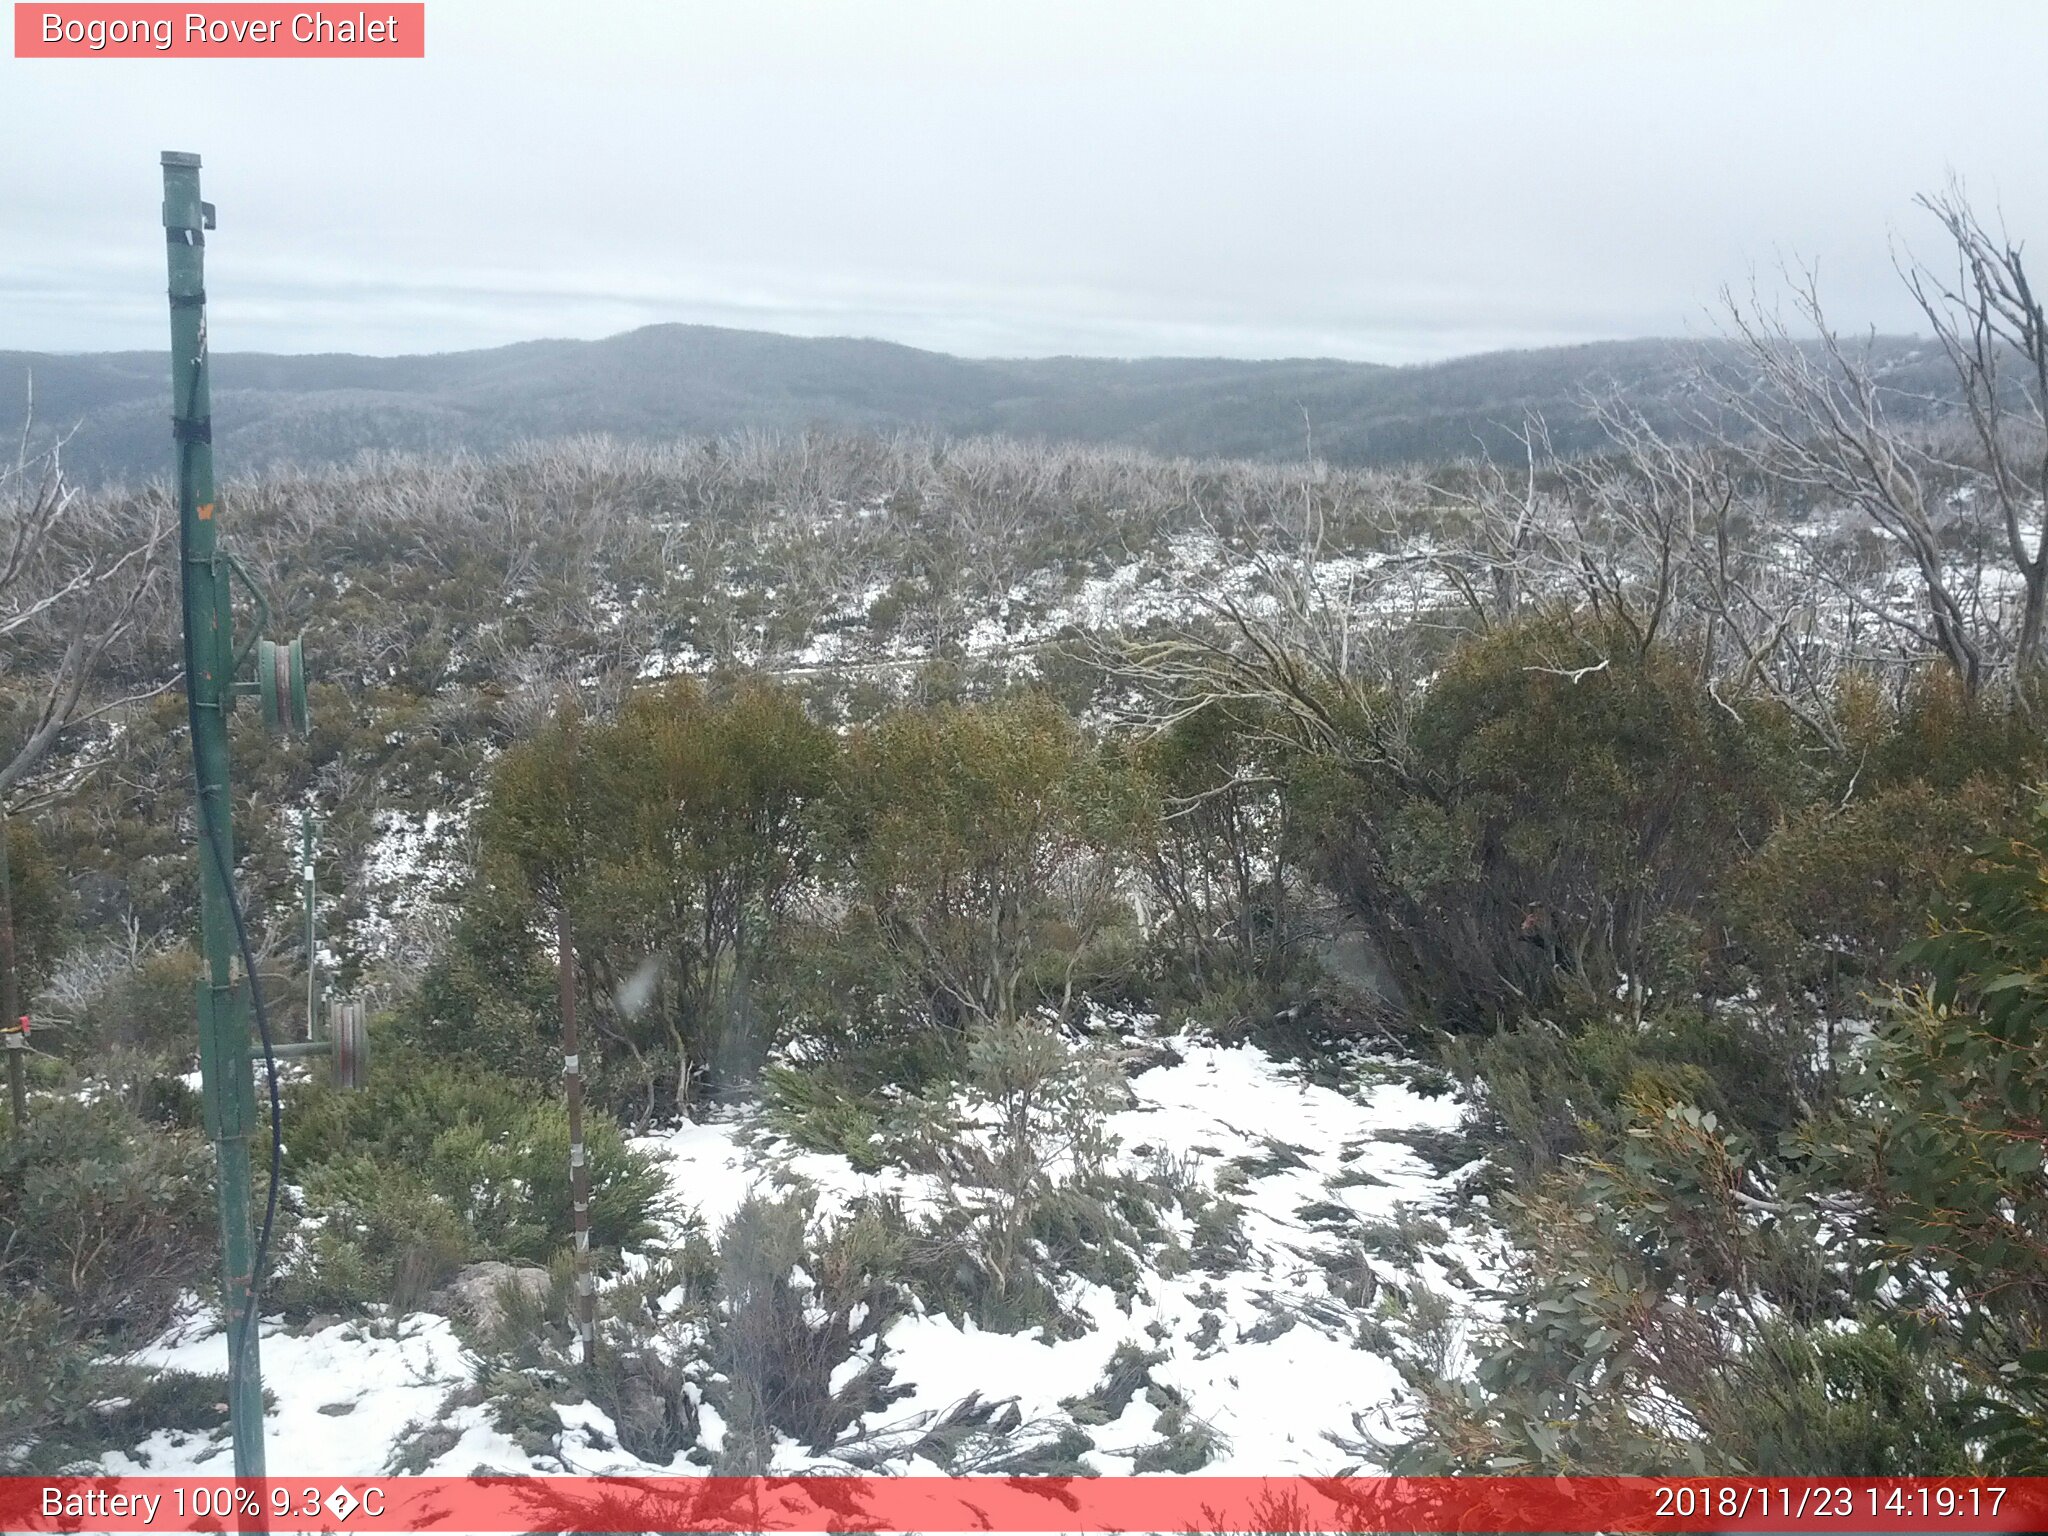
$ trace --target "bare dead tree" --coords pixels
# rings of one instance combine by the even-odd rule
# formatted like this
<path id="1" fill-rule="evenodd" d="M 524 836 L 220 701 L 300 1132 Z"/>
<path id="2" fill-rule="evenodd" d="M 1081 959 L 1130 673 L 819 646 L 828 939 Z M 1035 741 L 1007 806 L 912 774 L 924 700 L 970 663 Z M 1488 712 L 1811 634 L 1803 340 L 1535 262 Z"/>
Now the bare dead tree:
<path id="1" fill-rule="evenodd" d="M 1569 562 L 1578 569 L 1587 602 L 1645 648 L 1661 637 L 1683 642 L 1695 650 L 1703 683 L 1722 710 L 1740 717 L 1727 695 L 1768 697 L 1789 712 L 1828 751 L 1845 748 L 1832 703 L 1844 669 L 1860 660 L 1857 623 L 1863 610 L 1847 595 L 1863 584 L 1845 577 L 1835 561 L 1814 559 L 1811 544 L 1778 533 L 1764 485 L 1748 472 L 1745 457 L 1704 432 L 1680 441 L 1616 398 L 1590 401 L 1589 411 L 1611 447 L 1607 453 L 1558 463 L 1573 534 Z"/>
<path id="2" fill-rule="evenodd" d="M 1850 346 L 1828 323 L 1811 272 L 1794 279 L 1794 312 L 1819 340 L 1803 344 L 1782 314 L 1723 295 L 1732 325 L 1745 348 L 1754 376 L 1738 384 L 1721 377 L 1722 400 L 1746 430 L 1745 440 L 1760 471 L 1807 495 L 1859 510 L 1903 552 L 1916 574 L 1925 616 L 1888 604 L 1873 604 L 1873 615 L 1949 662 L 1974 692 L 1996 659 L 1987 653 L 1986 635 L 1972 620 L 1973 602 L 1944 546 L 1937 520 L 1936 462 L 1893 418 L 1893 405 L 1866 350 Z"/>
<path id="3" fill-rule="evenodd" d="M 18 794 L 66 730 L 168 687 L 173 678 L 140 681 L 102 693 L 93 689 L 109 652 L 146 617 L 145 598 L 155 585 L 168 523 L 164 502 L 157 496 L 135 501 L 82 498 L 65 478 L 62 459 L 65 437 L 36 448 L 32 399 L 12 464 L 0 464 L 0 633 L 11 653 L 0 665 L 0 690 L 17 695 L 21 724 L 0 767 L 0 807 Z"/>
<path id="4" fill-rule="evenodd" d="M 22 432 L 12 466 L 0 467 L 0 635 L 10 652 L 0 664 L 0 696 L 18 713 L 19 730 L 0 766 L 0 1019 L 12 1027 L 20 1004 L 12 893 L 8 857 L 10 796 L 22 810 L 19 788 L 37 769 L 68 727 L 117 707 L 123 698 L 87 698 L 106 652 L 134 626 L 144 594 L 151 585 L 164 524 L 161 503 L 152 498 L 145 528 L 132 538 L 106 502 L 84 502 L 65 481 L 62 464 L 64 437 L 36 450 L 32 378 Z M 86 764 L 76 764 L 60 785 L 44 787 L 46 794 L 61 793 L 82 778 Z M 17 1128 L 23 1113 L 19 1077 L 14 1078 Z M 19 1057 L 9 1051 L 10 1073 L 18 1071 Z"/>
<path id="5" fill-rule="evenodd" d="M 1299 533 L 1288 539 L 1276 530 L 1245 538 L 1240 579 L 1193 597 L 1199 622 L 1175 624 L 1162 633 L 1106 637 L 1092 648 L 1096 661 L 1126 692 L 1129 719 L 1142 730 L 1161 731 L 1206 709 L 1234 708 L 1248 739 L 1383 766 L 1407 777 L 1407 698 L 1400 629 L 1378 610 L 1375 595 L 1394 575 L 1394 564 L 1367 569 L 1333 554 L 1327 543 L 1327 524 L 1306 499 Z"/>
<path id="6" fill-rule="evenodd" d="M 1790 321 L 1757 301 L 1723 300 L 1751 373 L 1746 379 L 1716 378 L 1719 400 L 1751 438 L 1756 465 L 1798 491 L 1858 511 L 1898 549 L 1913 573 L 1920 601 L 1908 608 L 1885 600 L 1867 584 L 1820 572 L 1839 595 L 1911 646 L 1946 658 L 1973 693 L 2000 676 L 2016 683 L 2041 669 L 2048 607 L 2048 330 L 2018 243 L 1987 230 L 1957 184 L 1919 202 L 1938 219 L 1953 251 L 1953 271 L 1902 259 L 1898 269 L 1953 370 L 1956 399 L 1934 401 L 1889 385 L 1869 346 L 1852 346 L 1828 323 L 1812 271 L 1793 277 Z M 1967 453 L 1945 448 L 1939 431 L 1910 428 L 1899 418 L 1905 406 L 1927 415 L 1946 409 L 1966 421 Z M 2019 590 L 2019 623 L 2012 625 L 1998 590 L 2013 583 Z M 2001 552 L 1996 570 L 1982 556 L 1987 541 Z"/>
<path id="7" fill-rule="evenodd" d="M 1465 538 L 1438 553 L 1435 566 L 1460 597 L 1481 632 L 1503 626 L 1519 615 L 1530 597 L 1549 509 L 1539 488 L 1539 461 L 1549 458 L 1549 444 L 1540 418 L 1530 417 L 1517 437 L 1525 452 L 1521 473 L 1512 473 L 1489 453 L 1482 453 L 1471 489 L 1433 483 L 1431 493 L 1464 513 Z"/>
<path id="8" fill-rule="evenodd" d="M 1953 180 L 1941 194 L 1918 198 L 1919 205 L 1938 219 L 1953 249 L 1954 271 L 1945 276 L 1920 261 L 1901 268 L 1908 285 L 1951 364 L 1977 451 L 1974 464 L 1947 459 L 1996 511 L 2006 555 L 2020 579 L 2024 599 L 2011 662 L 2016 676 L 2025 676 L 2042 666 L 2044 627 L 2048 627 L 2048 323 L 2025 268 L 2020 245 L 2002 231 L 1994 236 L 1975 214 L 1959 182 Z"/>

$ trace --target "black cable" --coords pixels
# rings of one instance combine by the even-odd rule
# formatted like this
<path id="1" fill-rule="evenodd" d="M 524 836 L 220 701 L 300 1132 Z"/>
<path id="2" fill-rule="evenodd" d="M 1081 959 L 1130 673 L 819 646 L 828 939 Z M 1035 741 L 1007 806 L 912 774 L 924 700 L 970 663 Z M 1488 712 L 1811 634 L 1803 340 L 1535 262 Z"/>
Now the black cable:
<path id="1" fill-rule="evenodd" d="M 260 1288 L 272 1236 L 282 1169 L 281 1103 L 274 1047 L 241 905 L 237 896 L 223 842 L 198 771 L 199 710 L 192 684 L 196 671 L 190 610 L 187 605 L 183 622 L 188 722 L 195 747 L 195 787 L 200 827 L 214 863 L 234 928 L 266 1062 L 271 1131 L 271 1159 L 264 1215 L 254 1254 L 246 1304 L 232 1337 L 231 1367 L 242 1360 L 259 1307 Z M 180 507 L 181 595 L 185 589 L 190 559 L 189 523 Z M 190 438 L 179 436 L 180 497 L 189 483 Z M 201 360 L 195 357 L 184 419 L 189 420 L 196 402 Z M 233 685 L 232 676 L 221 680 L 224 698 Z"/>

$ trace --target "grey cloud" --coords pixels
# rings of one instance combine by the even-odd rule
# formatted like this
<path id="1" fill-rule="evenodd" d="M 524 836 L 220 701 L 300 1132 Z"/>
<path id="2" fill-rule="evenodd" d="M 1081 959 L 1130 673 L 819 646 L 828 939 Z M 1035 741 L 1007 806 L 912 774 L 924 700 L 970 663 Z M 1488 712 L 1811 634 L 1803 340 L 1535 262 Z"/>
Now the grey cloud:
<path id="1" fill-rule="evenodd" d="M 1727 0 L 1692 8 L 1571 0 L 1540 6 L 1299 0 L 1125 0 L 1119 4 L 614 0 L 602 8 L 528 0 L 429 0 L 429 58 L 417 63 L 1 60 L 0 348 L 88 349 L 161 345 L 155 151 L 197 148 L 223 219 L 212 260 L 217 344 L 240 349 L 430 351 L 679 320 L 819 334 L 868 334 L 971 355 L 1193 353 L 1412 361 L 1485 348 L 1696 331 L 1722 283 L 1740 286 L 1787 254 L 1820 262 L 1832 308 L 1846 325 L 1903 329 L 1913 318 L 1889 265 L 1888 235 L 1918 232 L 1910 198 L 1956 168 L 2022 232 L 2048 229 L 2047 128 L 2034 102 L 2048 10 L 2035 4 L 1889 5 L 1870 0 Z"/>

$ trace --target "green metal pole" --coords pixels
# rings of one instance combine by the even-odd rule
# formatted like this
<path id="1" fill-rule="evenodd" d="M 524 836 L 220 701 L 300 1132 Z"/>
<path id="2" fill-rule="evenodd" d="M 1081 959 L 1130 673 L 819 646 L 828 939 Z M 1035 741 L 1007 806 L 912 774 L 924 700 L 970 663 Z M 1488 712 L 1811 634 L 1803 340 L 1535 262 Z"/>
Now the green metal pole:
<path id="1" fill-rule="evenodd" d="M 204 230 L 212 225 L 212 208 L 200 200 L 198 155 L 167 151 L 161 156 L 168 258 L 174 438 L 176 449 L 186 674 L 198 803 L 198 855 L 205 968 L 199 984 L 198 1022 L 204 1117 L 217 1151 L 219 1213 L 222 1238 L 224 1318 L 229 1345 L 229 1404 L 237 1477 L 261 1477 L 265 1469 L 258 1329 L 243 1324 L 252 1315 L 254 1276 L 250 1139 L 255 1114 L 245 982 L 237 982 L 232 964 L 237 945 L 227 883 L 233 860 L 227 715 L 233 698 L 233 658 L 228 569 L 218 550 L 215 483 L 211 448 L 204 277 Z"/>

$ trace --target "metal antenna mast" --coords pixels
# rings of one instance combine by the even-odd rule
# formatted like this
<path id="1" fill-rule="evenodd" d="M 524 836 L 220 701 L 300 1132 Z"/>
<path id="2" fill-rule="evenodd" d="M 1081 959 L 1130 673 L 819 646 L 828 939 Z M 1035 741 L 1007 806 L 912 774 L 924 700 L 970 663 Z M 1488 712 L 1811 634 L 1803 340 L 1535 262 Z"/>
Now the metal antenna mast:
<path id="1" fill-rule="evenodd" d="M 309 724 L 301 642 L 278 645 L 260 637 L 270 613 L 261 589 L 220 541 L 212 451 L 203 237 L 215 224 L 213 205 L 200 200 L 198 155 L 164 151 L 162 219 L 167 238 L 173 403 L 186 692 L 196 783 L 203 970 L 198 989 L 199 1052 L 205 1125 L 216 1147 L 225 1329 L 229 1352 L 229 1401 L 236 1477 L 264 1476 L 263 1410 L 256 1308 L 263 1248 L 271 1232 L 280 1150 L 276 1061 L 283 1056 L 332 1054 L 340 1087 L 356 1086 L 363 1062 L 361 1023 L 330 1041 L 293 1046 L 272 1041 L 262 998 L 256 994 L 247 930 L 231 884 L 233 864 L 228 719 L 238 692 L 259 694 L 266 724 L 275 734 L 304 736 Z M 260 1241 L 253 1231 L 250 1138 L 259 1123 L 252 1078 L 251 1006 L 262 1044 L 253 1054 L 268 1067 L 272 1173 Z M 258 611 L 254 632 L 236 645 L 230 583 L 241 582 Z M 237 683 L 236 672 L 253 652 L 256 679 Z"/>
<path id="2" fill-rule="evenodd" d="M 250 1136 L 257 1119 L 251 1071 L 247 988 L 252 979 L 233 974 L 237 938 L 228 883 L 233 859 L 228 728 L 235 665 L 228 567 L 218 547 L 205 314 L 204 232 L 214 226 L 214 209 L 200 198 L 199 155 L 166 151 L 161 157 L 168 259 L 174 438 L 176 451 L 186 677 L 197 788 L 203 970 L 199 985 L 198 1021 L 204 1119 L 217 1151 L 225 1325 L 229 1347 L 229 1401 L 237 1477 L 262 1477 L 265 1467 L 258 1329 L 249 1325 L 255 1289 Z"/>

